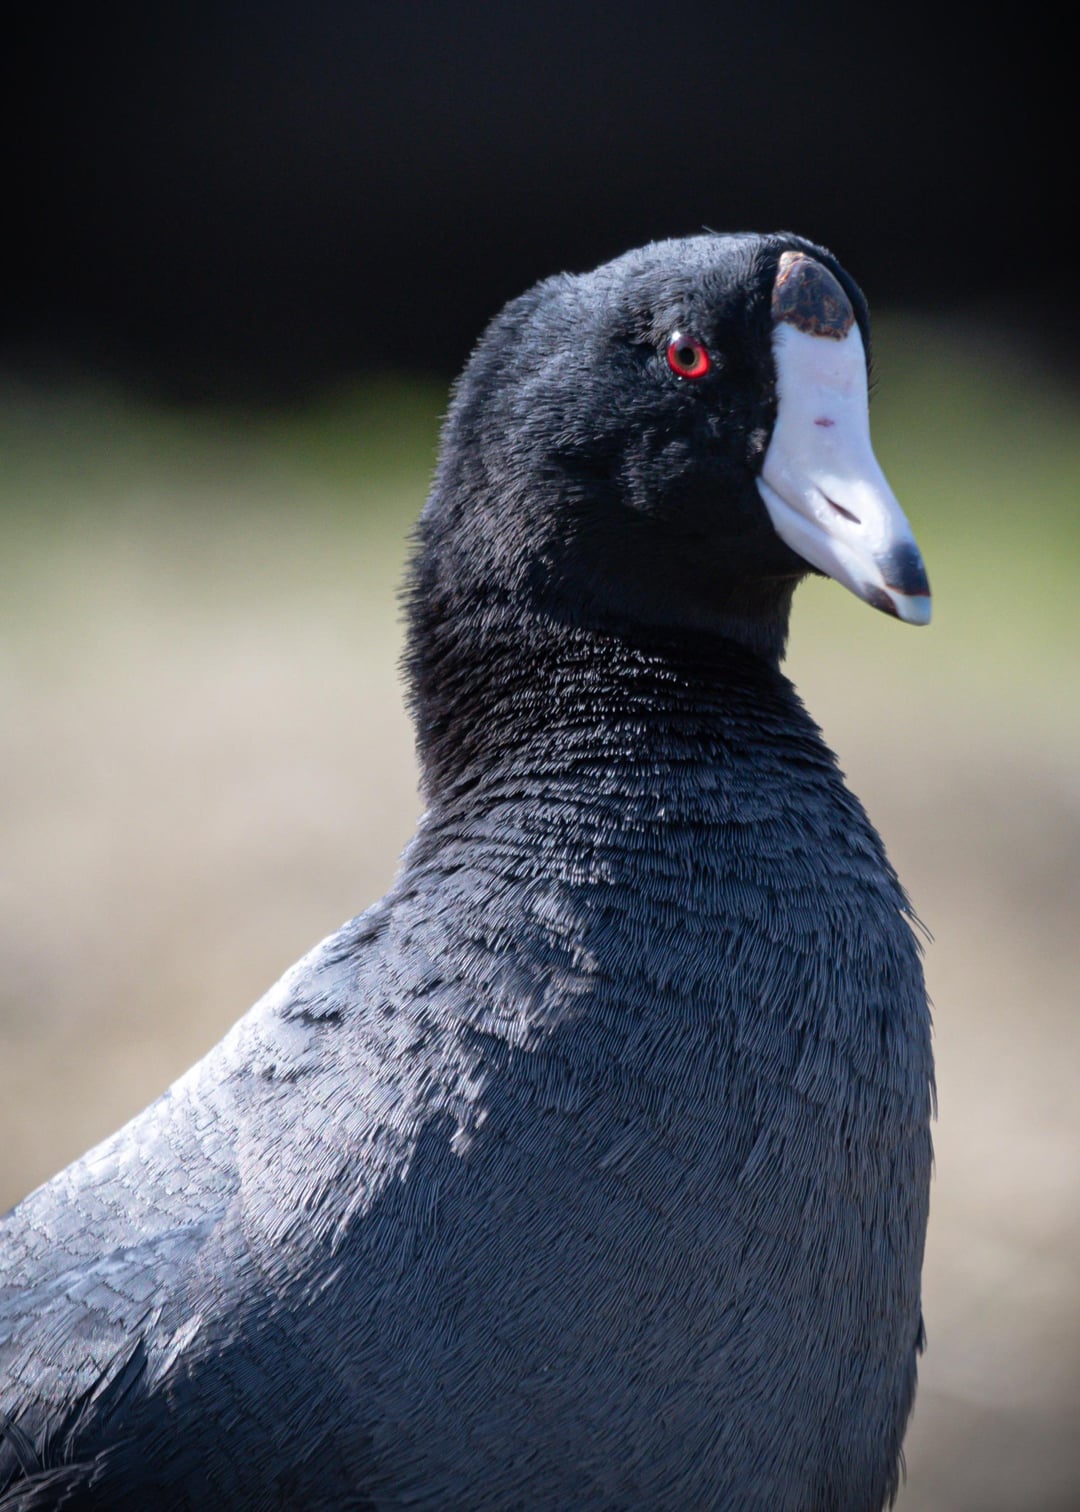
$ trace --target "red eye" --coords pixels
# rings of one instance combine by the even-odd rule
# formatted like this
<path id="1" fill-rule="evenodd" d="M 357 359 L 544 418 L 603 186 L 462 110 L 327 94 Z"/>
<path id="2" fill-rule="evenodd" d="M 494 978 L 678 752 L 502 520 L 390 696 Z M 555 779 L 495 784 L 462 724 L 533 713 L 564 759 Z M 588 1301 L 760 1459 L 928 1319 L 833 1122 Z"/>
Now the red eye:
<path id="1" fill-rule="evenodd" d="M 667 348 L 667 361 L 672 371 L 682 378 L 698 380 L 707 374 L 712 365 L 709 353 L 701 342 L 691 336 L 677 332 L 672 335 Z"/>

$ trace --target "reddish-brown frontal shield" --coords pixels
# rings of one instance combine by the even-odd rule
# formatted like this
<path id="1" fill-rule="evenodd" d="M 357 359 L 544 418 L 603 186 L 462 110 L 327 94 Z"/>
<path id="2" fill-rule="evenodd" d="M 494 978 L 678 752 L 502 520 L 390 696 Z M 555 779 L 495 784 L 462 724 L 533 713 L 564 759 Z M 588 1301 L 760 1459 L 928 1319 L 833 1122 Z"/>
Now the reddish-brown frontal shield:
<path id="1" fill-rule="evenodd" d="M 772 315 L 775 322 L 786 322 L 811 335 L 842 339 L 848 334 L 854 322 L 854 312 L 846 294 L 834 275 L 818 261 L 803 252 L 785 251 L 780 257 L 772 298 Z"/>

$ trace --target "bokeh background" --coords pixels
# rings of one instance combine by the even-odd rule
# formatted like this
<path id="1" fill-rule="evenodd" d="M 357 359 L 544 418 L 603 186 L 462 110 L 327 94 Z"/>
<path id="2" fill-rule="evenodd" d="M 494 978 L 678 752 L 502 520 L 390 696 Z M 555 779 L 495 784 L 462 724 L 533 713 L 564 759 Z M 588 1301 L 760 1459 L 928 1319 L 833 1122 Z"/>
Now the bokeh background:
<path id="1" fill-rule="evenodd" d="M 397 583 L 433 460 L 448 381 L 499 304 L 541 275 L 585 267 L 649 238 L 710 228 L 790 228 L 830 245 L 867 289 L 877 321 L 876 449 L 920 536 L 936 593 L 935 624 L 918 632 L 873 614 L 833 584 L 808 584 L 797 601 L 790 669 L 881 830 L 927 926 L 939 1069 L 938 1159 L 925 1280 L 929 1343 L 909 1446 L 903 1511 L 1060 1512 L 1080 1506 L 1080 928 L 1080 808 L 1076 588 L 1080 558 L 1073 248 L 1056 232 L 1054 191 L 1067 145 L 1050 123 L 1054 73 L 1037 31 L 1009 14 L 828 4 L 423 4 L 210 5 L 25 8 L 5 21 L 3 97 L 11 105 L 0 360 L 0 1211 L 141 1107 L 202 1052 L 297 955 L 384 890 L 418 811 L 410 733 L 400 700 Z"/>

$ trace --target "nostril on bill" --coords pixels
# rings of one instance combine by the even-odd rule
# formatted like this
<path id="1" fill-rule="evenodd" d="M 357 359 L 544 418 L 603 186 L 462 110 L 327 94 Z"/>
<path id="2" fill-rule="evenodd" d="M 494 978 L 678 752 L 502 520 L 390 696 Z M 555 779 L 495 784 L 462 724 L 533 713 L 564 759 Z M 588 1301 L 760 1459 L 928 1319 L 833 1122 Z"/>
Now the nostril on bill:
<path id="1" fill-rule="evenodd" d="M 856 524 L 862 524 L 860 518 L 833 499 L 827 495 L 823 495 L 826 501 L 836 512 L 849 521 Z"/>

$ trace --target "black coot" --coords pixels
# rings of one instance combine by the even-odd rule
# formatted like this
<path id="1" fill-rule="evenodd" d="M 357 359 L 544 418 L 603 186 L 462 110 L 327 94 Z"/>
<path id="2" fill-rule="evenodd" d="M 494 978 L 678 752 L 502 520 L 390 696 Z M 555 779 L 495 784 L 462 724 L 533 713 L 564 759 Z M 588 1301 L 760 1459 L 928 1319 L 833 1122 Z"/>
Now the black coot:
<path id="1" fill-rule="evenodd" d="M 828 252 L 791 235 L 707 235 L 646 246 L 584 276 L 551 278 L 510 304 L 489 327 L 457 386 L 411 572 L 409 673 L 428 808 L 389 896 L 313 950 L 201 1062 L 140 1117 L 31 1196 L 0 1223 L 0 1508 L 383 1509 L 876 1509 L 894 1493 L 921 1341 L 920 1278 L 930 1171 L 931 1052 L 928 1007 L 906 899 L 876 834 L 780 668 L 794 587 L 813 568 L 909 623 L 929 618 L 929 589 L 910 531 L 872 455 L 867 422 L 867 312 L 861 292 Z"/>

